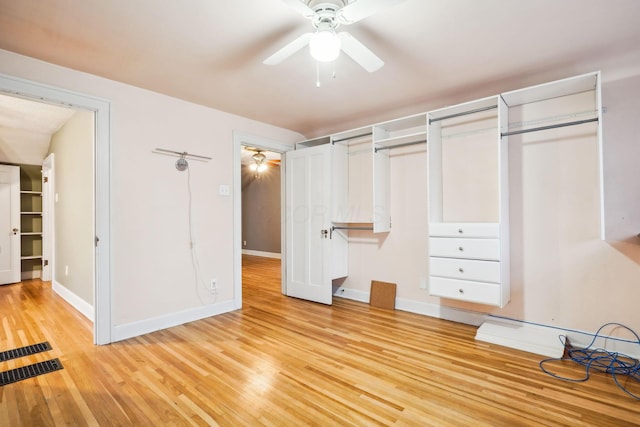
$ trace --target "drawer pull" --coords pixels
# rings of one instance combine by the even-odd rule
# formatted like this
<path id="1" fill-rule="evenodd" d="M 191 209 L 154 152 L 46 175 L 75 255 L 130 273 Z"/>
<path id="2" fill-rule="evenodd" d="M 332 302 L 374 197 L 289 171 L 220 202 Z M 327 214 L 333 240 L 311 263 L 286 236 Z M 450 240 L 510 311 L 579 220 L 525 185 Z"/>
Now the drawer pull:
<path id="1" fill-rule="evenodd" d="M 463 229 L 459 228 L 458 231 L 459 234 L 463 234 Z"/>
<path id="2" fill-rule="evenodd" d="M 461 246 L 457 248 L 459 249 L 458 250 L 461 252 L 465 251 L 463 250 L 465 249 Z"/>
<path id="3" fill-rule="evenodd" d="M 464 269 L 463 268 L 459 268 L 458 270 L 460 273 L 464 273 Z"/>
<path id="4" fill-rule="evenodd" d="M 464 290 L 461 288 L 460 287 L 459 292 L 460 294 L 464 294 Z"/>

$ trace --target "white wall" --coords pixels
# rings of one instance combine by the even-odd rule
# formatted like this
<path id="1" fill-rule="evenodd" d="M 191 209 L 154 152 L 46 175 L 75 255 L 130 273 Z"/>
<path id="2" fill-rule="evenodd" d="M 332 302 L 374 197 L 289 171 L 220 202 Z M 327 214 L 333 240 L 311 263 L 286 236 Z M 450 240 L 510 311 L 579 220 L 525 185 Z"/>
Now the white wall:
<path id="1" fill-rule="evenodd" d="M 52 135 L 49 153 L 55 153 L 55 196 L 54 200 L 55 242 L 54 278 L 57 283 L 83 300 L 90 306 L 94 305 L 94 203 L 94 113 L 85 111 L 77 111 L 59 131 Z"/>
<path id="2" fill-rule="evenodd" d="M 117 328 L 157 318 L 154 325 L 163 326 L 162 318 L 181 319 L 180 314 L 213 304 L 233 301 L 233 203 L 231 197 L 218 196 L 218 185 L 223 184 L 232 185 L 232 131 L 236 130 L 289 144 L 304 138 L 293 132 L 138 88 L 0 50 L 0 72 L 9 75 L 111 100 L 111 177 L 113 321 Z M 178 172 L 174 166 L 175 158 L 151 153 L 156 148 L 185 151 L 214 158 L 209 162 L 190 161 L 193 235 L 202 278 L 207 281 L 214 276 L 218 281 L 218 295 L 214 298 L 206 292 L 197 292 L 190 248 L 187 172 Z"/>

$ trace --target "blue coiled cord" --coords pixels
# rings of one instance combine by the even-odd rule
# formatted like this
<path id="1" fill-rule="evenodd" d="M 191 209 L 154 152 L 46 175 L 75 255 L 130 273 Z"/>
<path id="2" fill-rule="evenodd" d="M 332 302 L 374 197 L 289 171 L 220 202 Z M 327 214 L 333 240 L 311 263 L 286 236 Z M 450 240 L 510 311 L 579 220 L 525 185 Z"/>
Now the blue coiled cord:
<path id="1" fill-rule="evenodd" d="M 585 348 L 574 348 L 569 345 L 568 339 L 565 334 L 558 337 L 565 347 L 565 354 L 559 358 L 550 358 L 540 361 L 539 365 L 542 371 L 553 377 L 567 381 L 576 382 L 583 382 L 589 379 L 591 371 L 602 372 L 610 374 L 618 387 L 627 394 L 635 399 L 640 400 L 640 395 L 635 394 L 628 390 L 621 382 L 619 378 L 623 376 L 636 381 L 640 384 L 640 361 L 622 353 L 612 352 L 602 348 L 592 348 L 595 342 L 599 338 L 610 338 L 605 336 L 601 335 L 601 331 L 605 328 L 612 326 L 624 328 L 631 333 L 640 347 L 640 336 L 635 332 L 626 326 L 618 323 L 606 323 L 599 328 L 595 334 L 590 344 Z M 550 371 L 545 366 L 547 363 L 570 359 L 571 360 L 585 367 L 585 377 L 576 379 L 561 376 Z"/>

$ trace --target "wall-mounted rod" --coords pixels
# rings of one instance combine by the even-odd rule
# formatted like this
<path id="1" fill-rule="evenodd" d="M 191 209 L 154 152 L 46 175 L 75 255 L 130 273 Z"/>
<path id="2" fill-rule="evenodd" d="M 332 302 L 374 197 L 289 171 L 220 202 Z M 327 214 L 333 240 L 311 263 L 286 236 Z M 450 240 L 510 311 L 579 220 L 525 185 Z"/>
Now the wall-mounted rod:
<path id="1" fill-rule="evenodd" d="M 336 143 L 350 140 L 355 139 L 366 136 L 368 136 L 372 135 L 372 132 L 367 132 L 369 133 L 365 133 L 352 136 L 334 140 L 331 141 L 332 145 Z"/>
<path id="2" fill-rule="evenodd" d="M 392 149 L 402 147 L 414 145 L 419 144 L 425 143 L 428 141 L 425 139 L 422 140 L 404 143 L 397 144 L 389 146 L 380 147 L 376 147 L 374 151 L 377 153 L 379 151 Z"/>
<path id="3" fill-rule="evenodd" d="M 533 128 L 521 130 L 512 131 L 503 133 L 500 133 L 501 137 L 532 132 L 552 129 L 571 126 L 583 124 L 587 123 L 596 122 L 600 119 L 597 118 L 588 119 L 570 122 L 551 125 Z"/>
<path id="4" fill-rule="evenodd" d="M 372 230 L 375 229 L 371 226 L 367 227 L 359 226 L 332 226 L 332 231 L 335 230 Z"/>
<path id="5" fill-rule="evenodd" d="M 203 156 L 199 155 L 191 154 L 187 152 L 178 152 L 178 151 L 156 148 L 153 152 L 158 154 L 162 154 L 175 156 L 183 158 L 187 158 L 195 160 L 203 161 L 207 161 L 212 160 L 212 157 Z"/>
<path id="6" fill-rule="evenodd" d="M 429 124 L 430 124 L 434 122 L 444 120 L 461 116 L 468 115 L 476 113 L 490 110 L 498 108 L 497 107 L 497 105 L 491 105 L 493 106 L 489 106 L 475 109 L 463 112 L 453 114 L 445 116 L 429 119 Z"/>

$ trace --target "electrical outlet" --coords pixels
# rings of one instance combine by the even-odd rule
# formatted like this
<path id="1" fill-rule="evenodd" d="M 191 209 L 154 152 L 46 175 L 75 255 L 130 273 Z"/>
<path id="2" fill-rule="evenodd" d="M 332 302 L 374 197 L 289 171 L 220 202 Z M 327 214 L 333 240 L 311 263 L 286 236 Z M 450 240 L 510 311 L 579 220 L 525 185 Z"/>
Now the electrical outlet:
<path id="1" fill-rule="evenodd" d="M 217 279 L 213 278 L 210 283 L 210 291 L 212 294 L 216 294 L 217 292 Z"/>

